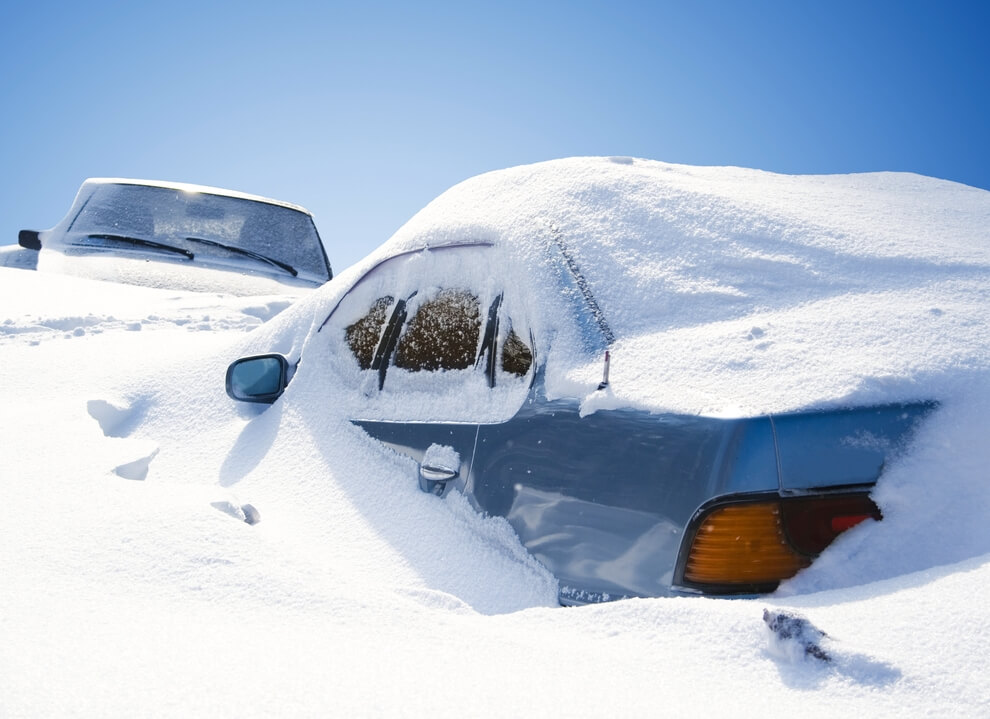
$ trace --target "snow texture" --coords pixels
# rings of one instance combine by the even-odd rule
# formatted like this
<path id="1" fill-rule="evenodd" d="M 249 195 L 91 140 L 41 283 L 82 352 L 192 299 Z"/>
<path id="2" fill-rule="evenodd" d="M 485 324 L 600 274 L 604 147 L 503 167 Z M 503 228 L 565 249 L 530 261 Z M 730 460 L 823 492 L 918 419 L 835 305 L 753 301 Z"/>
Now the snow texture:
<path id="1" fill-rule="evenodd" d="M 0 716 L 663 715 L 816 716 L 990 716 L 985 666 L 990 650 L 990 624 L 983 599 L 990 590 L 990 447 L 985 438 L 990 406 L 990 241 L 990 192 L 901 173 L 795 177 L 735 168 L 695 168 L 627 158 L 578 158 L 501 171 L 469 180 L 430 203 L 377 252 L 308 297 L 252 298 L 155 290 L 0 267 L 0 383 L 6 394 L 0 408 Z M 631 406 L 725 415 L 912 399 L 937 399 L 941 408 L 920 428 L 914 444 L 887 466 L 875 493 L 885 519 L 856 526 L 774 595 L 756 600 L 636 599 L 572 609 L 556 607 L 557 583 L 521 546 L 505 520 L 479 516 L 456 491 L 441 499 L 418 490 L 415 462 L 386 451 L 346 419 L 361 403 L 355 369 L 330 351 L 335 329 L 317 330 L 354 280 L 396 250 L 464 238 L 492 243 L 500 266 L 527 268 L 498 274 L 425 255 L 423 267 L 501 279 L 508 308 L 534 336 L 552 394 L 585 397 L 586 412 Z M 304 359 L 282 399 L 270 407 L 234 405 L 223 391 L 224 370 L 234 358 L 263 351 Z M 598 322 L 580 325 L 587 302 L 560 259 L 558 232 L 613 332 L 610 387 L 598 393 L 604 337 Z M 493 417 L 522 400 L 510 390 Z M 763 613 L 780 620 L 770 637 Z"/>

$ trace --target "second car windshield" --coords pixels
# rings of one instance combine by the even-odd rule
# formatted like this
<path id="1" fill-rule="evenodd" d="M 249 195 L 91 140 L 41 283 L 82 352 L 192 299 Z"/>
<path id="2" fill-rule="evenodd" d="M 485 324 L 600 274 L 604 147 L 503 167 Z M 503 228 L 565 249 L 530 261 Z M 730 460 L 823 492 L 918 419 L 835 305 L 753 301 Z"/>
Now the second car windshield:
<path id="1" fill-rule="evenodd" d="M 240 198 L 145 185 L 107 184 L 97 186 L 69 227 L 69 232 L 85 234 L 110 233 L 176 245 L 181 244 L 189 237 L 200 238 L 250 251 L 275 259 L 309 274 L 330 279 L 325 257 L 311 217 L 305 213 L 280 205 Z M 218 247 L 208 253 L 220 257 L 230 256 Z M 195 251 L 197 257 L 204 256 L 202 243 Z"/>

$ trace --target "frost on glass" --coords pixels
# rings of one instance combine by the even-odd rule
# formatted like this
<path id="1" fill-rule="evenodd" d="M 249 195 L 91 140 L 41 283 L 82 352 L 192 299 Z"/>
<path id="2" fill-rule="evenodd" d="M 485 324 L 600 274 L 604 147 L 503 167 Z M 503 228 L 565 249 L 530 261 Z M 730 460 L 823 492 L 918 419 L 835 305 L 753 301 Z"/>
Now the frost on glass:
<path id="1" fill-rule="evenodd" d="M 200 238 L 259 253 L 282 261 L 301 271 L 327 277 L 326 259 L 310 215 L 295 209 L 272 203 L 204 192 L 192 192 L 148 185 L 107 183 L 92 185 L 92 192 L 73 218 L 67 229 L 73 236 L 108 233 L 154 241 L 187 249 L 197 256 L 228 259 L 238 256 L 220 248 L 191 241 L 187 238 Z"/>
<path id="2" fill-rule="evenodd" d="M 366 315 L 345 329 L 345 338 L 361 369 L 370 369 L 373 361 L 375 351 L 381 338 L 382 330 L 386 320 L 388 310 L 394 300 L 390 295 L 377 299 Z"/>
<path id="3" fill-rule="evenodd" d="M 503 371 L 521 377 L 527 374 L 532 364 L 533 358 L 531 350 L 511 328 L 502 346 L 502 354 L 501 358 Z"/>
<path id="4" fill-rule="evenodd" d="M 324 371 L 332 371 L 339 386 L 360 388 L 354 393 L 341 392 L 334 397 L 339 409 L 353 419 L 425 422 L 503 422 L 515 415 L 527 394 L 537 349 L 521 346 L 533 336 L 529 319 L 529 294 L 523 281 L 515 276 L 508 292 L 503 278 L 493 270 L 499 263 L 491 247 L 470 247 L 423 251 L 386 260 L 361 277 L 331 313 L 322 343 Z M 481 340 L 493 300 L 504 293 L 501 317 L 496 326 L 495 387 L 490 385 L 487 354 L 478 362 Z M 390 324 L 398 302 L 405 302 L 405 320 L 395 329 L 399 337 L 388 357 L 384 383 L 379 387 L 380 374 L 372 368 L 377 351 L 392 328 Z M 503 360 L 504 346 L 513 328 L 521 340 L 511 342 L 507 360 Z"/>
<path id="5" fill-rule="evenodd" d="M 478 345 L 481 323 L 479 299 L 473 294 L 463 289 L 442 290 L 432 299 L 422 304 L 408 324 L 405 332 L 399 342 L 394 363 L 396 367 L 412 371 L 426 371 L 467 369 L 473 365 Z"/>

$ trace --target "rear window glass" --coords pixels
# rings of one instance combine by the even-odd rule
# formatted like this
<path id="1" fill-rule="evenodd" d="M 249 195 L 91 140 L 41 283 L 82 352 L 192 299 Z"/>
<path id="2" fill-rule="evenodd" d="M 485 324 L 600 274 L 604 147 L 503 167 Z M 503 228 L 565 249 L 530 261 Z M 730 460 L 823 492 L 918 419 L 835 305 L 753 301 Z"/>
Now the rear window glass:
<path id="1" fill-rule="evenodd" d="M 533 358 L 531 350 L 511 328 L 502 346 L 501 358 L 503 371 L 521 377 L 527 374 L 532 364 Z"/>
<path id="2" fill-rule="evenodd" d="M 390 295 L 378 299 L 365 316 L 345 329 L 345 338 L 361 369 L 371 369 L 375 351 L 379 343 L 386 320 L 388 311 L 394 300 Z"/>
<path id="3" fill-rule="evenodd" d="M 465 369 L 475 364 L 481 327 L 480 306 L 478 298 L 469 291 L 457 289 L 441 290 L 433 299 L 423 303 L 409 321 L 399 342 L 394 363 L 397 367 L 412 371 L 427 371 Z"/>

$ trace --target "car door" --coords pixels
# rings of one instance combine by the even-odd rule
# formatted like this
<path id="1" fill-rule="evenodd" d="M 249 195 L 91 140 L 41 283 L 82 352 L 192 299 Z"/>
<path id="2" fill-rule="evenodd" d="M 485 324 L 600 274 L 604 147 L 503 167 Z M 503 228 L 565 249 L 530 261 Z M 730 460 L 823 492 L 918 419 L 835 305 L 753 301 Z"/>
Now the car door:
<path id="1" fill-rule="evenodd" d="M 537 380 L 529 400 L 509 422 L 480 425 L 467 492 L 480 511 L 506 517 L 524 545 L 559 578 L 562 602 L 584 603 L 631 595 L 655 596 L 668 593 L 685 525 L 717 485 L 742 483 L 747 490 L 761 476 L 776 487 L 776 472 L 752 478 L 738 476 L 734 463 L 724 478 L 724 457 L 751 456 L 757 433 L 741 423 L 697 416 L 655 414 L 633 409 L 613 409 L 582 415 L 579 401 L 567 398 L 547 400 L 541 378 Z M 773 470 L 772 441 L 768 427 L 760 435 L 760 468 Z"/>
<path id="2" fill-rule="evenodd" d="M 489 245 L 478 243 L 436 247 L 391 258 L 365 275 L 344 298 L 322 327 L 332 345 L 342 347 L 338 364 L 345 379 L 350 373 L 358 387 L 357 400 L 349 411 L 352 421 L 374 438 L 418 463 L 417 479 L 424 490 L 442 495 L 454 488 L 463 489 L 470 472 L 479 424 L 511 418 L 526 397 L 533 361 L 532 351 L 507 313 L 506 295 L 493 266 L 495 253 Z"/>

